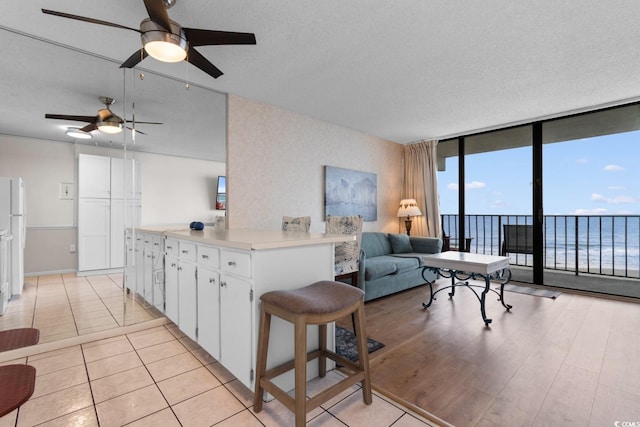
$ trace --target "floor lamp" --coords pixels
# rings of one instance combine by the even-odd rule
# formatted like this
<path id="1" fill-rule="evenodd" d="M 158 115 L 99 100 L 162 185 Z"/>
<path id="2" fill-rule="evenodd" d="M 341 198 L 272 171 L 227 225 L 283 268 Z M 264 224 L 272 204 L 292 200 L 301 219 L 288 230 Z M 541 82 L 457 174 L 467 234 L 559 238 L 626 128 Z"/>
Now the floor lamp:
<path id="1" fill-rule="evenodd" d="M 400 206 L 398 210 L 397 217 L 405 217 L 405 225 L 407 233 L 410 237 L 410 233 L 412 225 L 412 217 L 423 215 L 418 207 L 415 199 L 404 199 L 400 201 Z"/>

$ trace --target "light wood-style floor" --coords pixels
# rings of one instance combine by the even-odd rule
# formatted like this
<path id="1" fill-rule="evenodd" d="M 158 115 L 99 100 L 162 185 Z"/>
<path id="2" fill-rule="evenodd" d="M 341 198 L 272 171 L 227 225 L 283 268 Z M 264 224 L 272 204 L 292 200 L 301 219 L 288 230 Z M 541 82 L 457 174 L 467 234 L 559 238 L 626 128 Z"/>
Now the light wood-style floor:
<path id="1" fill-rule="evenodd" d="M 441 292 L 428 310 L 423 310 L 420 303 L 426 300 L 428 287 L 422 287 L 366 303 L 368 336 L 382 342 L 387 346 L 371 355 L 372 379 L 375 388 L 420 408 L 456 426 L 613 426 L 615 421 L 640 422 L 640 303 L 564 293 L 554 300 L 505 291 L 505 301 L 514 307 L 507 313 L 492 292 L 487 296 L 487 314 L 494 322 L 487 329 L 481 319 L 478 299 L 469 289 L 459 288 L 451 301 L 445 291 Z M 448 279 L 440 279 L 435 286 L 448 285 Z"/>

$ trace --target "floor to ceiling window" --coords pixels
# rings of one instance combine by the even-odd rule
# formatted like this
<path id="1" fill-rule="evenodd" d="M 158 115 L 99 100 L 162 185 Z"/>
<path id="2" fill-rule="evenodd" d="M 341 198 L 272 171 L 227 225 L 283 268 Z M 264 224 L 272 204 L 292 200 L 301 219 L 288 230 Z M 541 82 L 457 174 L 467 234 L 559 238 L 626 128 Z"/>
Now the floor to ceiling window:
<path id="1" fill-rule="evenodd" d="M 565 277 L 592 275 L 640 279 L 640 168 L 636 165 L 640 155 L 640 104 L 629 105 L 441 141 L 438 147 L 439 167 L 438 184 L 444 233 L 459 241 L 470 239 L 470 252 L 509 256 L 515 279 L 523 282 L 558 285 L 557 273 L 565 273 Z M 505 252 L 506 227 L 519 230 L 519 249 Z M 622 295 L 628 295 L 619 290 L 585 289 Z M 640 288 L 640 284 L 635 279 L 630 285 Z M 548 283 L 545 277 L 553 277 L 554 283 Z M 576 287 L 579 279 L 566 287 Z"/>

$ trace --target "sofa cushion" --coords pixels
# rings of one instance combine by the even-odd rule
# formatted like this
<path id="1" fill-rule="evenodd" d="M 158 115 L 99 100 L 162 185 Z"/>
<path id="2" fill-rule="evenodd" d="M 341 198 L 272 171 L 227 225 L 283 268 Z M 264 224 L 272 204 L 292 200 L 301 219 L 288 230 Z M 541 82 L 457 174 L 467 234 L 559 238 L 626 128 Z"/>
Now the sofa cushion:
<path id="1" fill-rule="evenodd" d="M 378 232 L 363 232 L 361 242 L 361 247 L 364 251 L 366 258 L 371 258 L 379 256 L 388 255 L 393 253 L 389 240 L 386 233 Z"/>
<path id="2" fill-rule="evenodd" d="M 418 262 L 417 266 L 419 267 L 423 267 L 424 265 L 424 255 L 426 254 L 420 253 L 408 253 L 404 254 L 396 254 L 392 255 L 395 257 L 402 258 L 409 258 L 414 259 Z"/>
<path id="3" fill-rule="evenodd" d="M 413 252 L 413 248 L 410 241 L 410 236 L 405 234 L 389 234 L 388 237 L 394 254 L 398 254 L 407 253 Z"/>
<path id="4" fill-rule="evenodd" d="M 368 258 L 366 262 L 365 273 L 365 280 L 373 280 L 377 278 L 383 277 L 387 275 L 395 273 L 397 269 L 395 260 L 393 258 L 386 256 L 381 256 L 370 259 Z"/>
<path id="5" fill-rule="evenodd" d="M 400 274 L 409 271 L 415 270 L 419 268 L 419 260 L 414 257 L 398 257 L 394 256 L 395 260 L 396 270 L 394 274 Z"/>

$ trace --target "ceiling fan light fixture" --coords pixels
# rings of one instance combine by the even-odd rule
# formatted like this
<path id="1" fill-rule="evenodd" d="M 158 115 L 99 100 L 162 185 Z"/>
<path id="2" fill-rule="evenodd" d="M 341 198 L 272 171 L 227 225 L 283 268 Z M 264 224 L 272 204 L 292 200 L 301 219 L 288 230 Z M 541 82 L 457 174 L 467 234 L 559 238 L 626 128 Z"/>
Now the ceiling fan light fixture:
<path id="1" fill-rule="evenodd" d="M 99 131 L 109 134 L 115 134 L 120 133 L 123 129 L 123 123 L 113 116 L 105 120 L 97 122 L 96 125 Z"/>
<path id="2" fill-rule="evenodd" d="M 187 55 L 188 44 L 184 33 L 179 25 L 171 20 L 171 32 L 169 32 L 159 25 L 149 19 L 145 19 L 141 24 L 142 36 L 141 34 L 142 43 L 147 54 L 160 61 L 165 62 L 179 62 L 185 59 Z"/>
<path id="3" fill-rule="evenodd" d="M 77 139 L 91 139 L 92 135 L 88 132 L 83 132 L 80 128 L 74 127 L 69 127 L 65 132 L 66 135 Z"/>

